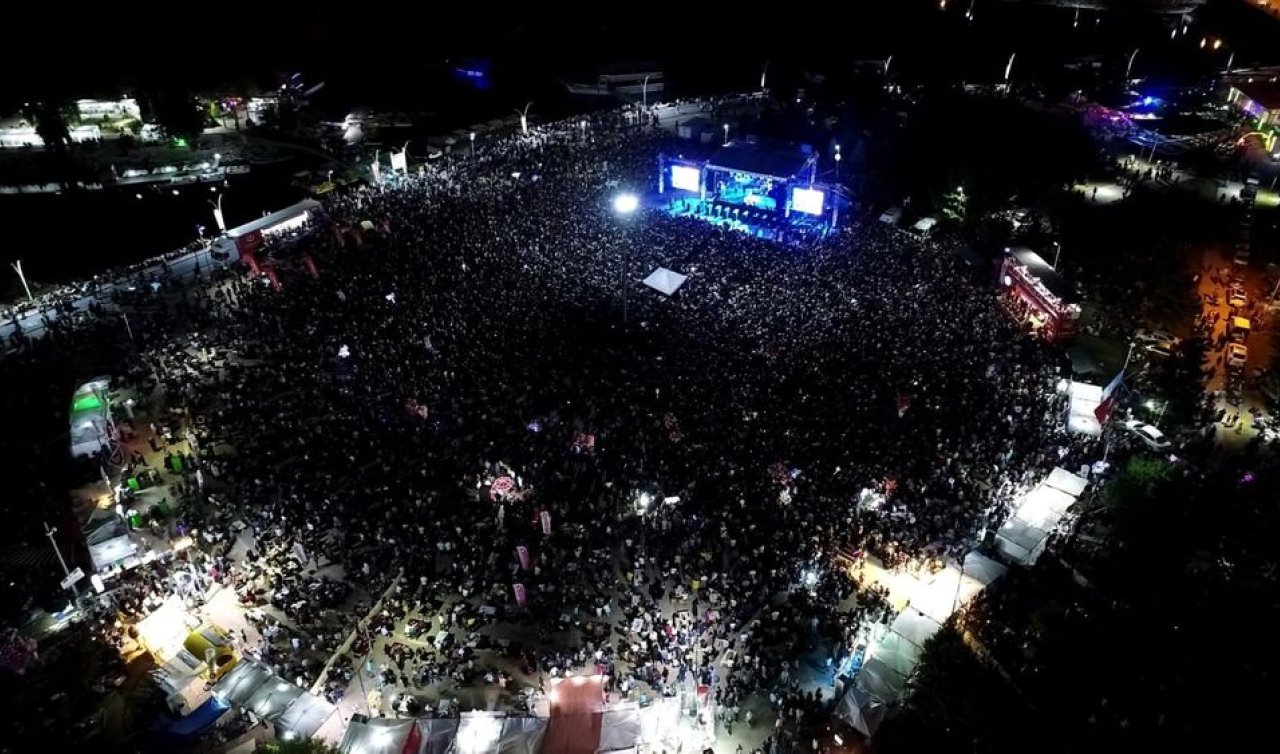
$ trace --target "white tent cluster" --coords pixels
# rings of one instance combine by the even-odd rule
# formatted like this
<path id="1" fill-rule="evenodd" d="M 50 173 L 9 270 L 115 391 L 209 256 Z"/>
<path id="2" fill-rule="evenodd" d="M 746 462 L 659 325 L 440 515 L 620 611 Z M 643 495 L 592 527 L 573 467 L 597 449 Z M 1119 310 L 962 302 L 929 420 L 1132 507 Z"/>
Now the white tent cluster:
<path id="1" fill-rule="evenodd" d="M 311 694 L 274 673 L 266 666 L 249 659 L 243 659 L 212 688 L 214 695 L 232 705 L 247 708 L 259 718 L 275 724 L 279 732 L 290 737 L 310 738 L 336 710 L 335 706 L 323 698 Z"/>
<path id="2" fill-rule="evenodd" d="M 1017 508 L 997 532 L 995 543 L 997 551 L 1014 563 L 1021 565 L 1032 565 L 1045 548 L 1049 534 L 1058 524 L 1068 509 L 1084 491 L 1087 485 L 1087 479 L 1056 467 L 1047 477 L 1021 499 Z"/>
<path id="3" fill-rule="evenodd" d="M 868 648 L 865 661 L 837 706 L 835 715 L 864 735 L 872 736 L 883 720 L 888 708 L 902 696 L 927 643 L 941 628 L 955 610 L 970 601 L 1006 571 L 1003 565 L 974 551 L 967 554 L 961 565 L 950 564 L 919 590 L 908 605 L 897 617 L 886 634 Z"/>
<path id="4" fill-rule="evenodd" d="M 338 748 L 344 754 L 536 754 L 540 750 L 548 722 L 546 718 L 505 716 L 501 712 L 466 712 L 457 719 L 387 719 L 351 720 Z"/>

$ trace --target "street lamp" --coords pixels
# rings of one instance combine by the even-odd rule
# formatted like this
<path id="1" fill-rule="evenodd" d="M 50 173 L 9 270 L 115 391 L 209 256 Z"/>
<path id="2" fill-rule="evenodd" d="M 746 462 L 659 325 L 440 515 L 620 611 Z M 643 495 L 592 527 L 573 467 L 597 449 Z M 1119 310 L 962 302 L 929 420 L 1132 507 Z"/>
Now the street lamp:
<path id="1" fill-rule="evenodd" d="M 11 263 L 11 267 L 15 270 L 21 281 L 29 302 L 34 300 L 24 273 L 21 260 L 17 260 Z"/>
<path id="2" fill-rule="evenodd" d="M 727 146 L 729 142 L 729 133 L 730 127 L 728 123 L 723 124 L 724 136 L 724 146 Z"/>
<path id="3" fill-rule="evenodd" d="M 1126 84 L 1130 79 L 1131 70 L 1135 58 L 1138 53 L 1140 48 L 1135 48 L 1129 57 L 1126 68 L 1125 77 Z"/>
<path id="4" fill-rule="evenodd" d="M 836 163 L 836 177 L 838 182 L 840 175 L 840 163 L 842 159 L 842 155 L 838 142 L 835 146 L 835 150 L 834 159 Z"/>
<path id="5" fill-rule="evenodd" d="M 472 130 L 469 135 L 471 154 L 471 156 L 474 160 L 475 154 L 475 145 L 476 133 Z"/>
<path id="6" fill-rule="evenodd" d="M 516 111 L 519 112 L 522 131 L 522 135 L 528 135 L 528 127 L 527 114 L 529 109 L 533 103 L 530 100 L 521 111 Z"/>
<path id="7" fill-rule="evenodd" d="M 635 211 L 639 206 L 639 200 L 636 195 L 629 193 L 624 193 L 616 196 L 613 201 L 613 207 L 616 212 L 621 215 L 629 215 Z"/>
<path id="8" fill-rule="evenodd" d="M 209 202 L 213 209 L 213 215 L 220 231 L 221 232 L 226 233 L 225 218 L 222 206 L 223 194 L 219 194 L 216 204 L 213 202 Z"/>
<path id="9" fill-rule="evenodd" d="M 629 256 L 630 238 L 624 238 L 622 246 L 622 265 L 620 269 L 619 282 L 623 308 L 623 323 L 625 328 L 627 321 L 628 288 L 626 284 L 626 276 L 629 265 Z M 631 193 L 621 193 L 613 198 L 613 209 L 620 217 L 629 218 L 638 208 L 640 203 L 638 197 Z"/>
<path id="10" fill-rule="evenodd" d="M 642 107 L 647 108 L 647 87 L 650 76 L 649 74 L 646 74 L 642 82 Z"/>
<path id="11" fill-rule="evenodd" d="M 1016 51 L 1010 55 L 1004 74 L 1004 81 L 1007 87 L 1009 82 L 1013 63 L 1016 56 Z"/>
<path id="12" fill-rule="evenodd" d="M 1055 252 L 1054 261 L 1052 266 L 1056 273 L 1058 267 L 1058 263 L 1061 250 L 1061 243 L 1055 240 L 1053 243 L 1055 247 Z"/>
<path id="13" fill-rule="evenodd" d="M 57 529 L 51 526 L 44 522 L 46 536 L 49 538 L 55 552 L 57 559 L 61 566 L 65 576 L 70 580 L 71 573 L 56 541 L 55 536 Z M 80 597 L 78 587 L 74 581 L 71 586 L 76 597 Z"/>

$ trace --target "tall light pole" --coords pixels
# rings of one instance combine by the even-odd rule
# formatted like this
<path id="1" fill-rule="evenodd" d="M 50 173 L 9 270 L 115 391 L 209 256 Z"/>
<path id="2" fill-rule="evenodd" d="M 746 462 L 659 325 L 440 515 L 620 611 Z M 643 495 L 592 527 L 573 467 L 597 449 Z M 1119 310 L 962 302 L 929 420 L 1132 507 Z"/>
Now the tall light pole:
<path id="1" fill-rule="evenodd" d="M 729 133 L 730 127 L 728 123 L 723 124 L 724 136 L 724 146 L 727 146 L 729 142 Z"/>
<path id="2" fill-rule="evenodd" d="M 837 143 L 835 146 L 835 151 L 834 158 L 836 165 L 836 175 L 837 181 L 839 181 L 840 175 L 840 164 L 842 157 L 840 145 Z"/>
<path id="3" fill-rule="evenodd" d="M 1055 247 L 1055 252 L 1054 261 L 1052 267 L 1056 272 L 1058 268 L 1058 263 L 1061 250 L 1061 243 L 1055 240 L 1053 243 Z"/>
<path id="4" fill-rule="evenodd" d="M 22 284 L 29 302 L 34 300 L 22 267 L 22 262 L 20 259 L 11 263 L 11 267 L 15 270 Z"/>
<path id="5" fill-rule="evenodd" d="M 1126 85 L 1129 80 L 1133 63 L 1140 48 L 1135 48 L 1128 59 L 1125 74 L 1125 79 Z"/>
<path id="6" fill-rule="evenodd" d="M 1004 82 L 1007 86 L 1009 83 L 1012 67 L 1016 56 L 1016 52 L 1011 54 L 1005 69 L 1004 76 Z"/>
<path id="7" fill-rule="evenodd" d="M 70 578 L 71 572 L 67 565 L 54 536 L 56 532 L 56 528 L 51 527 L 45 522 L 46 535 L 49 539 L 65 576 Z M 79 593 L 78 586 L 73 583 L 72 586 L 73 591 L 78 599 Z"/>
<path id="8" fill-rule="evenodd" d="M 469 135 L 471 158 L 474 159 L 475 155 L 475 146 L 476 132 L 471 131 Z"/>
<path id="9" fill-rule="evenodd" d="M 646 74 L 642 82 L 642 107 L 647 108 L 647 87 L 650 76 L 649 74 Z"/>
<path id="10" fill-rule="evenodd" d="M 224 195 L 220 193 L 216 203 L 210 202 L 213 209 L 213 215 L 220 232 L 226 233 L 225 218 L 222 206 L 222 200 Z"/>
<path id="11" fill-rule="evenodd" d="M 615 212 L 626 220 L 639 208 L 639 198 L 632 193 L 622 193 L 613 198 L 613 208 Z M 623 263 L 620 270 L 619 283 L 623 307 L 623 325 L 627 324 L 627 310 L 628 288 L 626 284 L 627 269 L 629 265 L 629 237 L 624 237 L 623 246 Z"/>
<path id="12" fill-rule="evenodd" d="M 528 125 L 527 114 L 529 109 L 533 103 L 530 101 L 524 106 L 523 110 L 519 111 L 521 125 L 522 131 L 522 135 L 528 135 Z"/>

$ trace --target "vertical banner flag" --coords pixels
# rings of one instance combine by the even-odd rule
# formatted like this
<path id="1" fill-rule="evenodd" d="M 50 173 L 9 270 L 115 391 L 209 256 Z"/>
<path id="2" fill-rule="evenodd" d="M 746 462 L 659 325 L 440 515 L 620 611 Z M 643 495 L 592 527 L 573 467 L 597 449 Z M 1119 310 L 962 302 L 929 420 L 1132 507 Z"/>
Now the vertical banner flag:
<path id="1" fill-rule="evenodd" d="M 551 516 L 549 511 L 543 510 L 540 514 L 541 525 L 543 534 L 549 536 L 552 532 Z"/>
<path id="2" fill-rule="evenodd" d="M 522 607 L 526 605 L 526 593 L 524 585 L 521 583 L 513 583 L 513 589 L 517 603 Z"/>
<path id="3" fill-rule="evenodd" d="M 523 545 L 519 545 L 516 549 L 517 555 L 522 569 L 526 571 L 530 570 L 530 556 L 527 547 Z"/>
<path id="4" fill-rule="evenodd" d="M 1100 424 L 1105 424 L 1108 420 L 1115 408 L 1118 401 L 1117 389 L 1122 384 L 1125 372 L 1123 368 L 1105 387 L 1102 393 L 1100 403 L 1094 412 L 1097 419 Z"/>

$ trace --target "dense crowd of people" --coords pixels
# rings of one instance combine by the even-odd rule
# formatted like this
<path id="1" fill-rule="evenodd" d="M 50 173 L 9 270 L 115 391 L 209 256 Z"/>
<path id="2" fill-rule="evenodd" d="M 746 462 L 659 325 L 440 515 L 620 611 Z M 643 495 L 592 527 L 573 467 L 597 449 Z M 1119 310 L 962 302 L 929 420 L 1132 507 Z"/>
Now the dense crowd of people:
<path id="1" fill-rule="evenodd" d="M 203 499 L 209 574 L 264 611 L 259 652 L 287 677 L 311 685 L 337 650 L 343 657 L 326 672 L 327 692 L 336 700 L 354 678 L 402 692 L 490 683 L 511 697 L 553 675 L 589 668 L 608 673 L 613 694 L 674 694 L 701 686 L 710 689 L 722 721 L 732 727 L 753 694 L 768 699 L 777 718 L 802 725 L 833 700 L 831 692 L 805 691 L 803 664 L 816 653 L 840 667 L 872 625 L 893 619 L 887 592 L 861 574 L 868 558 L 892 569 L 936 570 L 1002 522 L 1016 493 L 1053 465 L 1079 466 L 1085 450 L 1061 431 L 1056 356 L 997 311 L 989 281 L 944 245 L 857 222 L 807 246 L 787 246 L 649 208 L 624 217 L 611 210 L 617 191 L 644 192 L 667 134 L 603 114 L 497 140 L 464 157 L 327 199 L 330 222 L 260 255 L 275 280 L 223 273 L 133 317 L 141 358 L 130 378 L 183 425 L 194 452 L 183 473 L 204 475 L 188 492 Z M 690 276 L 680 292 L 666 298 L 637 282 L 660 265 Z"/>

